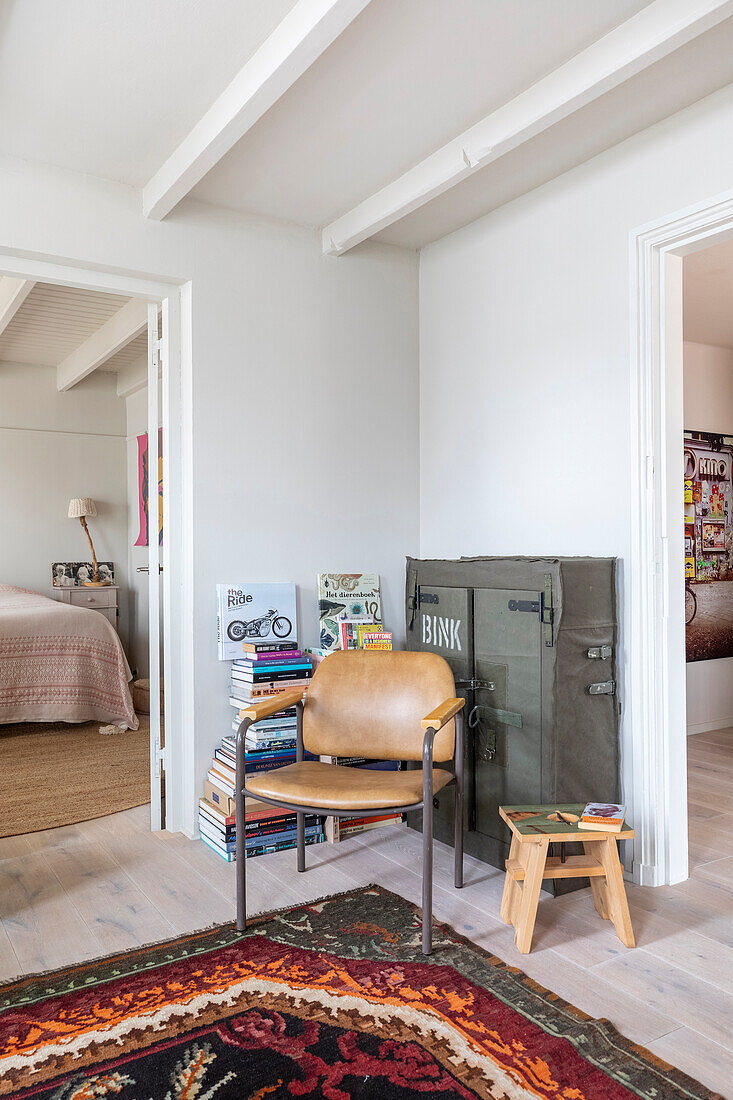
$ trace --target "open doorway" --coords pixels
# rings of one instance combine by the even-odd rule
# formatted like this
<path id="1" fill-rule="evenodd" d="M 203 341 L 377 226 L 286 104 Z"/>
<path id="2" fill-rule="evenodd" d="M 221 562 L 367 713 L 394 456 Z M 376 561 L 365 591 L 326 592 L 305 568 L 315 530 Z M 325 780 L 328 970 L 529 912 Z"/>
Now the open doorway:
<path id="1" fill-rule="evenodd" d="M 684 265 L 691 274 L 696 262 L 695 255 L 733 241 L 733 193 L 728 193 L 632 231 L 630 238 L 631 280 L 631 383 L 630 422 L 632 461 L 630 487 L 632 540 L 624 604 L 629 623 L 625 682 L 628 718 L 635 732 L 630 752 L 623 764 L 627 801 L 632 803 L 637 834 L 633 852 L 633 876 L 642 885 L 672 885 L 688 878 L 688 748 L 687 710 L 686 657 L 686 619 L 691 609 L 686 573 L 686 549 L 692 550 L 691 531 L 683 516 L 686 463 L 685 444 L 686 413 L 693 417 L 697 411 L 685 406 Z M 714 784 L 703 789 L 690 782 L 690 793 L 713 803 L 714 816 L 722 816 L 712 798 Z M 716 498 L 715 509 L 725 520 L 725 493 L 722 504 Z M 716 541 L 714 530 L 706 530 L 710 550 Z M 725 446 L 725 440 L 702 440 L 698 442 Z M 705 763 L 711 776 L 716 765 L 710 758 Z M 719 568 L 704 566 L 705 576 Z M 690 495 L 703 492 L 691 486 Z"/>
<path id="2" fill-rule="evenodd" d="M 24 266 L 43 269 L 44 279 L 24 277 L 38 271 L 18 272 L 14 259 L 12 273 L 1 278 L 0 384 L 3 388 L 3 469 L 16 472 L 6 480 L 7 513 L 16 516 L 3 553 L 4 646 L 13 650 L 14 661 L 4 661 L 8 683 L 3 685 L 3 751 L 7 763 L 15 760 L 13 734 L 22 741 L 20 756 L 42 753 L 31 774 L 54 774 L 53 799 L 44 799 L 42 815 L 19 799 L 20 819 L 3 823 L 6 835 L 82 820 L 150 800 L 151 827 L 161 828 L 166 755 L 175 760 L 180 742 L 167 754 L 161 739 L 160 694 L 161 667 L 172 670 L 173 690 L 180 675 L 181 638 L 171 653 L 161 652 L 162 641 L 184 610 L 179 601 L 166 607 L 160 574 L 169 555 L 158 534 L 161 473 L 173 531 L 181 532 L 181 471 L 170 457 L 180 452 L 179 288 L 165 287 L 161 305 L 145 282 L 29 263 Z M 181 820 L 180 773 L 172 801 L 173 819 Z M 129 680 L 148 680 L 134 688 L 138 714 L 133 710 Z M 170 422 L 171 407 L 176 418 L 170 433 L 157 430 Z M 120 774 L 120 782 L 110 782 L 110 768 Z M 142 447 L 148 436 L 155 447 Z"/>
<path id="3" fill-rule="evenodd" d="M 726 875 L 733 848 L 733 241 L 726 241 L 692 253 L 683 259 L 683 338 L 685 583 L 689 863 L 690 873 L 714 880 L 720 874 Z"/>

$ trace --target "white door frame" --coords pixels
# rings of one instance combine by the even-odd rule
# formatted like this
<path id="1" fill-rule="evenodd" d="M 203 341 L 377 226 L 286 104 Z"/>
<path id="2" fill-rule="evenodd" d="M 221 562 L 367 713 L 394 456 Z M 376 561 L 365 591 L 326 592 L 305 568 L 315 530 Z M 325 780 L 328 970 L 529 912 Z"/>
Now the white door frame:
<path id="1" fill-rule="evenodd" d="M 167 367 L 162 374 L 163 467 L 164 471 L 163 498 L 166 532 L 162 553 L 165 707 L 166 828 L 194 836 L 197 778 L 195 774 L 193 659 L 193 617 L 192 318 L 191 283 L 121 273 L 112 269 L 86 268 L 55 259 L 37 259 L 0 249 L 0 274 L 162 302 L 163 341 L 167 341 Z"/>
<path id="2" fill-rule="evenodd" d="M 632 231 L 630 240 L 631 286 L 631 460 L 630 650 L 626 664 L 626 698 L 629 704 L 632 747 L 630 804 L 637 833 L 634 851 L 634 880 L 646 885 L 674 884 L 688 877 L 684 570 L 682 500 L 683 471 L 682 256 L 733 237 L 733 191 Z"/>

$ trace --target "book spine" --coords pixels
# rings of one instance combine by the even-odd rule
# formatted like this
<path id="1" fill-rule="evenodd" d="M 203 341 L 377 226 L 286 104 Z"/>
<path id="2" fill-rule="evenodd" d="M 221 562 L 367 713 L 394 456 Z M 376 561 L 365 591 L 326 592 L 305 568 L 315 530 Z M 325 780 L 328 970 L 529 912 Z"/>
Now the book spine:
<path id="1" fill-rule="evenodd" d="M 302 681 L 311 678 L 312 668 L 293 670 L 282 670 L 273 669 L 261 670 L 251 673 L 239 671 L 232 673 L 232 680 L 246 684 L 259 683 L 271 684 L 289 681 L 298 684 Z"/>
<path id="2" fill-rule="evenodd" d="M 258 653 L 267 652 L 273 653 L 282 652 L 291 652 L 300 653 L 296 646 L 294 649 L 292 642 L 273 643 L 273 642 L 256 643 L 250 642 L 242 642 L 242 648 L 244 652 Z"/>
<path id="3" fill-rule="evenodd" d="M 238 658 L 233 661 L 235 666 L 244 666 L 249 664 L 253 664 L 257 666 L 275 663 L 296 662 L 301 662 L 308 655 L 300 650 L 293 650 L 279 653 L 270 653 L 266 652 L 258 653 L 251 653 L 245 658 Z"/>
<path id="4" fill-rule="evenodd" d="M 288 841 L 284 841 L 273 845 L 264 845 L 259 847 L 247 848 L 245 853 L 247 858 L 295 848 L 297 842 L 296 838 Z M 321 835 L 305 838 L 305 844 L 308 845 L 323 842 L 325 838 L 322 833 Z"/>
<path id="5" fill-rule="evenodd" d="M 256 772 L 272 770 L 295 762 L 295 752 L 292 756 L 277 762 L 268 761 L 262 762 L 254 762 L 245 764 L 245 774 L 251 774 Z"/>
<path id="6" fill-rule="evenodd" d="M 266 752 L 279 749 L 295 750 L 296 746 L 296 737 L 289 737 L 287 738 L 272 739 L 264 741 L 246 741 L 246 748 L 247 752 Z"/>

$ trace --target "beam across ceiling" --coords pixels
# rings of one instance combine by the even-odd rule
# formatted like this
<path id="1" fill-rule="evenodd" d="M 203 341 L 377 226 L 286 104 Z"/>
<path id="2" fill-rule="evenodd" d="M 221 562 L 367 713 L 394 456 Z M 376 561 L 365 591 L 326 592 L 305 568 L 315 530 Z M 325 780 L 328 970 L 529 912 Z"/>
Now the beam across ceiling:
<path id="1" fill-rule="evenodd" d="M 116 393 L 118 397 L 126 398 L 136 392 L 148 386 L 148 366 L 147 357 L 141 356 L 139 360 L 122 367 L 117 373 Z"/>
<path id="2" fill-rule="evenodd" d="M 370 0 L 299 0 L 143 189 L 143 214 L 150 219 L 161 220 L 171 211 L 324 52 L 368 4 Z"/>
<path id="3" fill-rule="evenodd" d="M 57 366 L 57 391 L 67 391 L 80 382 L 143 332 L 147 330 L 147 302 L 140 299 L 131 299 L 125 305 Z"/>
<path id="4" fill-rule="evenodd" d="M 34 281 L 5 276 L 0 278 L 0 335 L 4 332 L 28 296 L 35 285 Z"/>
<path id="5" fill-rule="evenodd" d="M 645 8 L 511 100 L 324 228 L 321 243 L 325 254 L 340 255 L 438 197 L 480 169 L 502 157 L 700 35 L 733 15 L 733 0 L 655 0 Z"/>

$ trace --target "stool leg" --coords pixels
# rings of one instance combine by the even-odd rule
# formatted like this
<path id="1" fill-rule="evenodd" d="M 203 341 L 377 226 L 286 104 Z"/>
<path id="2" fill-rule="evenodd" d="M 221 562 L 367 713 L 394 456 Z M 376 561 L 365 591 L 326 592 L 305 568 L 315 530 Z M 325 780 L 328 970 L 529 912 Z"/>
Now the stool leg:
<path id="1" fill-rule="evenodd" d="M 543 839 L 536 843 L 526 843 L 521 847 L 528 850 L 523 853 L 525 860 L 525 876 L 523 883 L 515 934 L 515 941 L 519 952 L 525 954 L 530 951 L 542 880 L 549 845 L 549 841 Z"/>
<path id="2" fill-rule="evenodd" d="M 501 919 L 507 924 L 511 924 L 515 900 L 520 891 L 519 883 L 507 873 L 505 879 L 500 911 Z M 512 834 L 511 844 L 509 856 L 509 860 L 519 859 L 520 842 L 517 836 Z"/>
<path id="3" fill-rule="evenodd" d="M 603 919 L 610 919 L 607 891 L 606 887 L 605 880 L 599 877 L 590 877 L 590 882 L 595 909 Z M 597 859 L 599 854 L 598 850 L 599 846 L 594 842 L 583 842 L 584 853 L 588 856 Z"/>
<path id="4" fill-rule="evenodd" d="M 610 918 L 622 943 L 629 948 L 635 947 L 635 939 L 630 916 L 616 838 L 612 835 L 597 844 L 599 859 L 604 867 L 608 909 Z"/>

